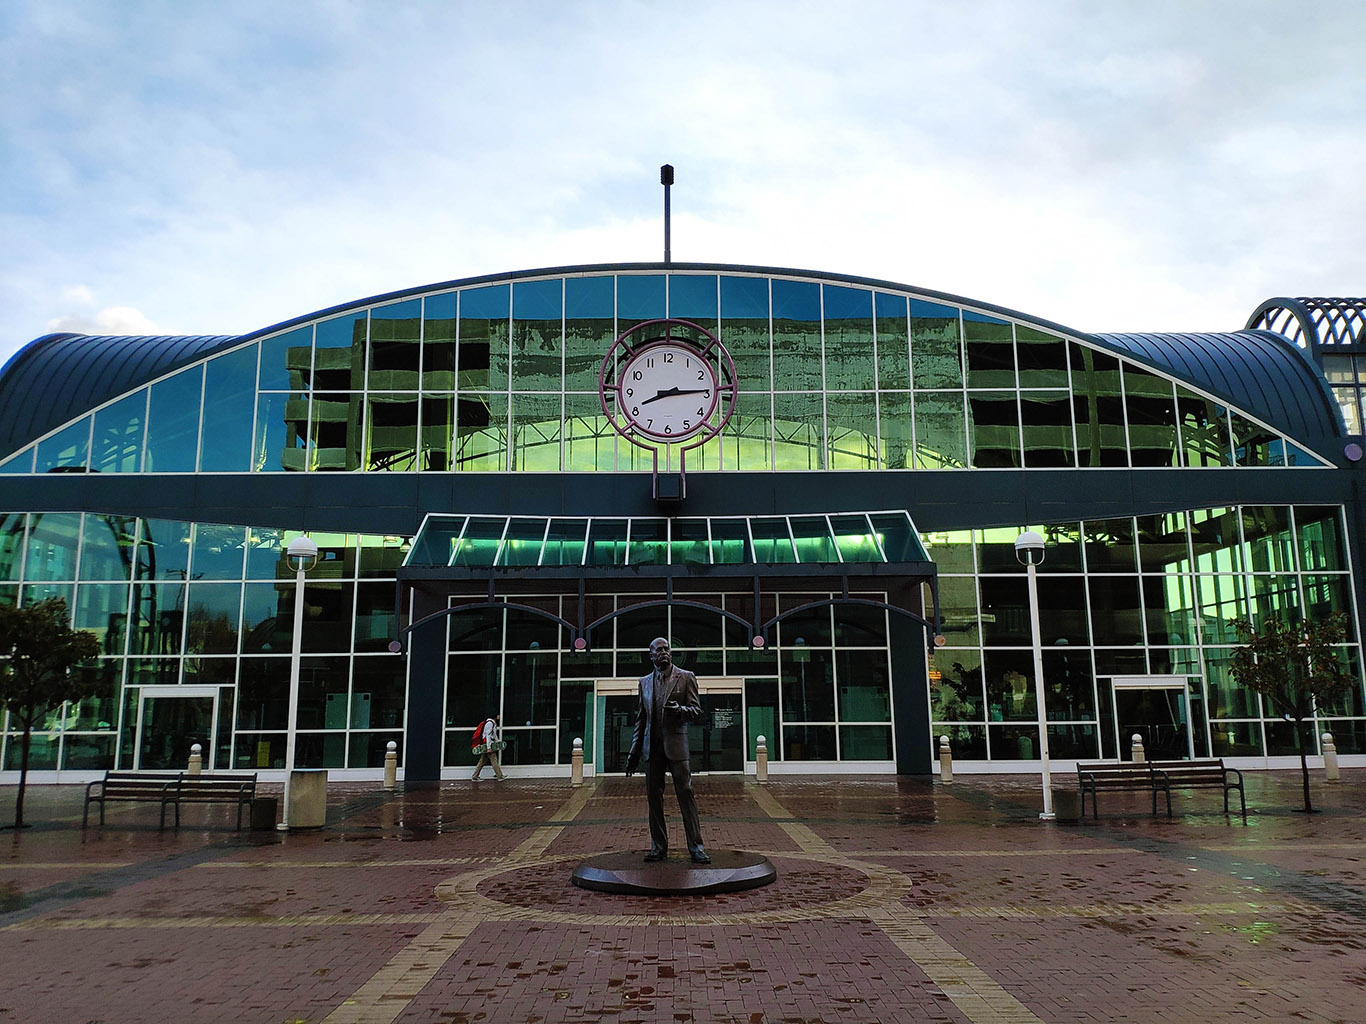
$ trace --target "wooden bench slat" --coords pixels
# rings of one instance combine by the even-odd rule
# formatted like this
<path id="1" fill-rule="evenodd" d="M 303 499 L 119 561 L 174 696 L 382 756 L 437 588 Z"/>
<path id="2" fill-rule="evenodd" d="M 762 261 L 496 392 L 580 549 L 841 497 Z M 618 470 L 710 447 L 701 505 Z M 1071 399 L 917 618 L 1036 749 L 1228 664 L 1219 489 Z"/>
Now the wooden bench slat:
<path id="1" fill-rule="evenodd" d="M 105 778 L 88 783 L 83 815 L 83 828 L 87 827 L 90 803 L 98 803 L 100 808 L 100 825 L 104 824 L 105 802 L 159 802 L 161 806 L 160 828 L 164 828 L 165 811 L 168 805 L 174 809 L 176 827 L 179 827 L 179 809 L 181 803 L 233 803 L 237 805 L 237 830 L 241 828 L 242 808 L 250 806 L 254 797 L 257 779 L 255 774 L 193 776 L 182 773 L 151 773 L 106 771 Z"/>

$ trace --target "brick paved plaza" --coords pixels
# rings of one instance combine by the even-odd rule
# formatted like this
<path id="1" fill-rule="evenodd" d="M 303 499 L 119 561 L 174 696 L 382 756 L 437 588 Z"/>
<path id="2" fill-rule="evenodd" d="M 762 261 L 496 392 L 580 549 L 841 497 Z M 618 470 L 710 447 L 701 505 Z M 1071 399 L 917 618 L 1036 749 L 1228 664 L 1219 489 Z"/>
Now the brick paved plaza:
<path id="1" fill-rule="evenodd" d="M 446 783 L 441 789 L 386 795 L 375 785 L 332 785 L 328 827 L 313 833 L 235 832 L 229 809 L 189 807 L 182 829 L 158 832 L 156 806 L 111 805 L 106 826 L 81 833 L 81 787 L 31 787 L 27 808 L 31 829 L 0 832 L 0 1022 L 515 1022 L 606 1021 L 810 1024 L 817 1022 L 1360 1022 L 1366 1019 L 1365 770 L 1347 770 L 1338 786 L 1314 780 L 1318 816 L 1299 814 L 1298 772 L 1248 774 L 1249 824 L 1223 816 L 1217 792 L 1179 794 L 1175 820 L 1149 817 L 1145 796 L 1103 795 L 1099 823 L 1040 824 L 1038 777 L 960 776 L 952 786 L 891 776 L 777 780 L 765 787 L 731 776 L 697 780 L 708 846 L 764 851 L 780 871 L 771 887 L 721 896 L 655 900 L 572 888 L 569 871 L 585 855 L 647 845 L 642 780 L 606 780 L 577 789 L 554 779 Z M 0 788 L 0 817 L 11 819 L 14 789 Z"/>

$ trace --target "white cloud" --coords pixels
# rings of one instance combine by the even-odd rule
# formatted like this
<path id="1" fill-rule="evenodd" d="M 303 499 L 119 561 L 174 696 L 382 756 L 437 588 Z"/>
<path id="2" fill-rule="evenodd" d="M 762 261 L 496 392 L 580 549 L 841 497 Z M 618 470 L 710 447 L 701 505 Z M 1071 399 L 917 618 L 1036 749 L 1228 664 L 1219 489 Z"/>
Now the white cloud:
<path id="1" fill-rule="evenodd" d="M 68 314 L 56 317 L 48 322 L 47 331 L 51 333 L 66 332 L 102 335 L 153 335 L 162 333 L 159 328 L 140 311 L 130 307 L 120 306 L 103 309 L 91 316 Z"/>

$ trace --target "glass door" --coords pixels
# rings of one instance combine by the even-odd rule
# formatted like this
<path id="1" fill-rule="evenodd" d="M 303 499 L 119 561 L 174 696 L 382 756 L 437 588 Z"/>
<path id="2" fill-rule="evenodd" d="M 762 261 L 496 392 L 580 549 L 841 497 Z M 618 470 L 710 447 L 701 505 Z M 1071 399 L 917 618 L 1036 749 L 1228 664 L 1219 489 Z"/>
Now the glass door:
<path id="1" fill-rule="evenodd" d="M 1132 739 L 1135 734 L 1142 737 L 1147 760 L 1179 760 L 1193 757 L 1192 737 L 1190 728 L 1185 681 L 1155 685 L 1126 685 L 1117 679 L 1114 687 L 1116 723 L 1118 727 L 1120 759 L 1127 760 L 1131 757 Z"/>
<path id="2" fill-rule="evenodd" d="M 184 771 L 187 767 L 191 746 L 196 743 L 201 745 L 205 768 L 211 768 L 216 739 L 215 729 L 218 694 L 217 687 L 148 686 L 142 688 L 139 701 L 139 715 L 135 766 L 136 770 Z"/>

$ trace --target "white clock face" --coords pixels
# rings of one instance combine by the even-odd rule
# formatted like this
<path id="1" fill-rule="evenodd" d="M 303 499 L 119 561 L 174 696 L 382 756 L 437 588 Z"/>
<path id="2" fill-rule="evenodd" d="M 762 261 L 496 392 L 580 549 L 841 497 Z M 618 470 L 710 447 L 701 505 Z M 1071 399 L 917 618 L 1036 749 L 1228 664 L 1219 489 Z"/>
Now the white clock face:
<path id="1" fill-rule="evenodd" d="M 684 344 L 666 341 L 637 350 L 623 366 L 619 379 L 622 414 L 636 430 L 653 438 L 668 440 L 684 440 L 704 428 L 717 403 L 717 379 L 714 367 L 694 349 Z"/>

